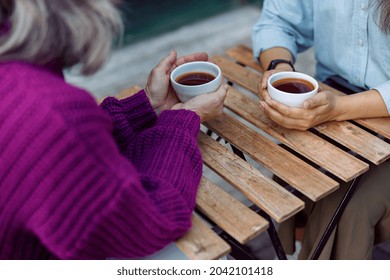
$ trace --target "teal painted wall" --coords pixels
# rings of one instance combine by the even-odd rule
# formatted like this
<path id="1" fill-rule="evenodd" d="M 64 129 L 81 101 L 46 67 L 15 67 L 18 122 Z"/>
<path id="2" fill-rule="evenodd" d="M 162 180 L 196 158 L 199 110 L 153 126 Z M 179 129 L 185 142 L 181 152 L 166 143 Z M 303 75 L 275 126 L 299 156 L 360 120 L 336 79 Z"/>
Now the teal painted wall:
<path id="1" fill-rule="evenodd" d="M 188 0 L 184 1 L 174 0 L 161 1 L 151 0 L 124 0 L 121 7 L 125 24 L 125 29 L 124 44 L 126 44 L 142 40 L 149 37 L 154 36 L 177 29 L 181 26 L 195 22 L 245 5 L 256 5 L 261 6 L 263 0 Z"/>

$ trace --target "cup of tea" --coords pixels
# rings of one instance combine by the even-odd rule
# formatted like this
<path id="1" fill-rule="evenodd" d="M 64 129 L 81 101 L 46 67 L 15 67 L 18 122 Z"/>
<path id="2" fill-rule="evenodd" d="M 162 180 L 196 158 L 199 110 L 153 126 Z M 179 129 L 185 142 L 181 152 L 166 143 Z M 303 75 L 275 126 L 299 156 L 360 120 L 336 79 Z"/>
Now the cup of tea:
<path id="1" fill-rule="evenodd" d="M 302 107 L 303 102 L 307 99 L 315 95 L 318 91 L 318 82 L 312 77 L 306 74 L 297 72 L 279 72 L 270 76 L 267 86 L 268 88 L 268 92 L 271 98 L 286 105 L 293 107 Z"/>
<path id="2" fill-rule="evenodd" d="M 222 73 L 220 68 L 215 64 L 210 62 L 200 61 L 193 62 L 189 62 L 181 65 L 174 69 L 171 73 L 170 78 L 172 86 L 181 102 L 185 102 L 194 97 L 201 94 L 210 93 L 216 91 L 221 84 L 222 80 Z"/>

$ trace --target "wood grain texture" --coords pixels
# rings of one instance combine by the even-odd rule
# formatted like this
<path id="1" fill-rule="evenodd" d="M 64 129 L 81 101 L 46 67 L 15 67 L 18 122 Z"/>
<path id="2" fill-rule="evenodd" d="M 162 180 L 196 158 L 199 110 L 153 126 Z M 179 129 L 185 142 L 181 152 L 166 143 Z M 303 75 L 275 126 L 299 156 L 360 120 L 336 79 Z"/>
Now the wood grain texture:
<path id="1" fill-rule="evenodd" d="M 250 200 L 278 222 L 281 222 L 292 216 L 304 208 L 304 203 L 282 187 L 270 179 L 266 177 L 256 169 L 223 146 L 203 133 L 201 133 L 198 138 L 199 147 L 202 153 L 202 157 L 206 165 L 241 192 Z"/>
<path id="2" fill-rule="evenodd" d="M 290 153 L 262 135 L 246 126 L 228 114 L 224 113 L 220 118 L 204 123 L 207 127 L 247 154 L 270 171 L 295 188 L 312 200 L 317 201 L 335 190 L 339 187 L 338 183 L 321 172 Z"/>
<path id="3" fill-rule="evenodd" d="M 230 246 L 204 223 L 200 218 L 193 214 L 192 219 L 192 227 L 185 235 L 175 242 L 179 249 L 191 259 L 194 260 L 213 260 L 218 259 L 228 254 L 231 250 Z"/>
<path id="4" fill-rule="evenodd" d="M 230 57 L 235 59 L 238 63 L 248 66 L 260 72 L 263 72 L 263 70 L 259 63 L 256 62 L 253 57 L 252 50 L 252 49 L 244 45 L 238 45 L 233 47 L 226 50 L 226 54 Z"/>
<path id="5" fill-rule="evenodd" d="M 139 92 L 142 88 L 140 86 L 136 85 L 133 86 L 128 88 L 122 91 L 115 95 L 115 98 L 119 99 L 123 99 L 127 97 L 129 97 Z M 99 99 L 98 100 L 99 105 L 104 99 L 106 97 Z"/>
<path id="6" fill-rule="evenodd" d="M 375 164 L 378 165 L 383 162 L 390 158 L 390 144 L 387 143 L 379 138 L 351 123 L 346 121 L 333 121 L 324 123 L 315 127 L 316 130 L 346 147 L 360 155 Z"/>
<path id="7" fill-rule="evenodd" d="M 243 94 L 234 88 L 230 87 L 224 105 L 235 113 L 266 133 L 307 158 L 321 167 L 347 182 L 360 175 L 368 170 L 368 164 L 361 161 L 318 136 L 308 131 L 302 131 L 287 129 L 280 126 L 271 121 L 260 109 L 258 103 L 253 99 Z"/>
<path id="8" fill-rule="evenodd" d="M 262 77 L 260 73 L 256 73 L 245 68 L 235 62 L 230 60 L 225 57 L 221 56 L 213 56 L 212 59 L 222 70 L 225 77 L 230 81 L 244 87 L 254 93 L 258 92 L 257 91 L 257 86 L 260 81 Z"/>
<path id="9" fill-rule="evenodd" d="M 246 243 L 263 232 L 268 228 L 268 222 L 263 218 L 229 194 L 222 190 L 222 189 L 203 177 L 198 191 L 196 200 L 197 208 L 218 225 L 222 229 L 230 235 L 236 240 L 242 244 Z"/>

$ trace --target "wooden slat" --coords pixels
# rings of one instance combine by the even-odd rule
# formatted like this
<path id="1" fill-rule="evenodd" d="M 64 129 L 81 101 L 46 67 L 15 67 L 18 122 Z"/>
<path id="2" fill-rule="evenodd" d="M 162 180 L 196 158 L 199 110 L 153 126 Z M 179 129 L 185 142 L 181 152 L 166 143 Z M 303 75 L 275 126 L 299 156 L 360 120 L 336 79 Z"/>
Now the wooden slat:
<path id="1" fill-rule="evenodd" d="M 325 140 L 308 131 L 302 131 L 287 129 L 280 126 L 271 121 L 259 108 L 258 103 L 251 98 L 243 94 L 234 88 L 230 87 L 225 103 L 225 106 L 252 124 L 289 147 L 303 155 L 321 167 L 347 182 L 367 171 L 370 165 L 359 160 L 331 144 Z"/>
<path id="2" fill-rule="evenodd" d="M 358 123 L 381 135 L 387 138 L 388 139 L 390 139 L 390 117 L 385 117 L 383 118 L 359 119 L 354 121 Z"/>
<path id="3" fill-rule="evenodd" d="M 230 246 L 202 221 L 196 215 L 192 215 L 192 228 L 182 237 L 175 242 L 179 249 L 191 259 L 196 260 L 209 260 L 218 259 L 228 254 L 231 250 Z"/>
<path id="4" fill-rule="evenodd" d="M 377 165 L 385 161 L 390 158 L 390 145 L 377 137 L 373 135 L 351 123 L 347 122 L 340 122 L 332 121 L 334 122 L 329 122 L 316 126 L 315 129 L 320 132 L 361 155 L 362 156 Z"/>
<path id="5" fill-rule="evenodd" d="M 116 98 L 121 99 L 131 96 L 137 93 L 141 90 L 141 87 L 137 85 L 135 85 L 122 91 L 118 94 L 117 93 Z"/>
<path id="6" fill-rule="evenodd" d="M 252 55 L 252 49 L 242 45 L 238 45 L 240 46 L 235 46 L 227 50 L 226 53 L 229 57 L 234 58 L 238 62 L 262 73 L 262 68 L 253 60 Z M 390 139 L 390 117 L 385 117 L 381 118 L 359 119 L 354 121 L 381 135 L 389 139 Z M 328 86 L 320 83 L 321 88 L 331 88 Z"/>
<path id="7" fill-rule="evenodd" d="M 327 125 L 321 125 L 315 128 L 325 135 L 331 138 L 372 162 L 378 164 L 386 160 L 390 157 L 390 145 L 351 123 L 346 121 L 342 121 L 338 122 L 332 122 Z M 212 58 L 221 68 L 226 78 L 253 92 L 253 93 L 257 92 L 257 86 L 254 86 L 261 80 L 261 75 L 253 73 L 253 72 L 221 56 L 219 56 Z M 335 133 L 340 130 L 347 131 L 351 131 L 354 133 Z M 362 141 L 362 135 L 364 135 L 364 141 Z M 371 143 L 376 143 L 376 145 L 372 145 Z M 243 75 L 243 79 L 239 78 Z"/>
<path id="8" fill-rule="evenodd" d="M 237 62 L 243 64 L 252 68 L 260 72 L 263 72 L 263 70 L 259 63 L 256 62 L 253 57 L 252 50 L 252 49 L 246 46 L 242 45 L 238 45 L 233 47 L 226 50 L 226 54 L 230 57 L 234 58 Z"/>
<path id="9" fill-rule="evenodd" d="M 225 77 L 232 82 L 237 84 L 246 88 L 254 93 L 258 92 L 257 91 L 257 86 L 261 79 L 261 75 L 247 69 L 234 62 L 229 60 L 222 56 L 213 56 L 212 59 L 222 70 Z"/>
<path id="10" fill-rule="evenodd" d="M 135 94 L 141 90 L 141 87 L 137 85 L 135 85 L 133 86 L 128 88 L 115 95 L 116 98 L 118 99 L 122 99 L 128 97 L 129 97 Z M 98 100 L 98 103 L 101 103 L 104 99 L 105 97 Z"/>
<path id="11" fill-rule="evenodd" d="M 203 133 L 199 133 L 198 142 L 204 163 L 223 178 L 239 190 L 250 200 L 258 206 L 278 222 L 284 221 L 304 208 L 304 203 L 287 191 L 282 187 L 270 179 L 266 177 L 248 163 L 243 160 L 231 152 L 225 147 Z"/>
<path id="12" fill-rule="evenodd" d="M 268 222 L 263 218 L 233 197 L 205 178 L 202 178 L 199 190 L 198 190 L 196 202 L 198 209 L 200 210 L 213 221 L 222 229 L 230 235 L 236 240 L 242 244 L 246 243 L 264 231 L 268 226 Z"/>
<path id="13" fill-rule="evenodd" d="M 347 121 L 341 122 L 332 121 L 334 122 L 329 122 L 316 126 L 315 129 L 330 138 L 349 148 L 377 165 L 385 161 L 390 158 L 390 145 L 379 138 Z M 366 119 L 354 120 L 354 122 L 358 123 L 377 133 L 386 137 L 386 135 L 390 136 L 390 118 L 376 118 L 372 119 Z M 321 88 L 334 91 L 332 92 L 342 95 L 346 94 L 334 89 L 323 83 L 319 83 Z"/>
<path id="14" fill-rule="evenodd" d="M 338 188 L 339 184 L 316 169 L 288 152 L 275 143 L 249 128 L 225 113 L 217 119 L 205 123 L 206 126 L 247 154 L 265 167 L 312 200 L 316 201 Z"/>

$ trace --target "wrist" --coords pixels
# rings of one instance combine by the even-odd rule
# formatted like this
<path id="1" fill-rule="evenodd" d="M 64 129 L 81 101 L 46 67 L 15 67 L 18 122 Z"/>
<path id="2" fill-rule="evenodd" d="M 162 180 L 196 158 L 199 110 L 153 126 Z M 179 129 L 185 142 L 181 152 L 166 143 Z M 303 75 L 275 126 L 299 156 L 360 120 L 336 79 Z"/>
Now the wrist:
<path id="1" fill-rule="evenodd" d="M 333 113 L 331 116 L 330 121 L 343 121 L 347 119 L 348 119 L 346 110 L 348 106 L 348 103 L 347 96 L 336 95 L 335 97 L 334 95 L 334 106 Z"/>
<path id="2" fill-rule="evenodd" d="M 178 103 L 173 106 L 172 106 L 171 110 L 185 110 L 190 111 L 194 113 L 200 118 L 201 122 L 203 121 L 204 117 L 202 113 L 197 110 L 193 108 L 187 108 L 187 107 L 185 103 Z"/>
<path id="3" fill-rule="evenodd" d="M 144 90 L 149 101 L 149 102 L 153 108 L 154 110 L 156 106 L 154 99 L 153 101 L 153 99 L 150 94 L 150 91 L 147 85 Z"/>
<path id="4" fill-rule="evenodd" d="M 152 97 L 149 92 L 148 86 L 147 88 L 146 86 L 144 90 L 151 106 L 157 115 L 159 115 L 161 112 L 160 107 L 161 105 L 156 102 Z"/>
<path id="5" fill-rule="evenodd" d="M 286 63 L 280 63 L 273 69 L 281 71 L 295 71 L 295 70 L 290 64 Z"/>
<path id="6" fill-rule="evenodd" d="M 270 62 L 268 67 L 267 70 L 275 70 L 273 69 L 282 70 L 291 71 L 295 71 L 295 69 L 292 62 L 290 60 L 282 59 L 275 59 Z"/>

